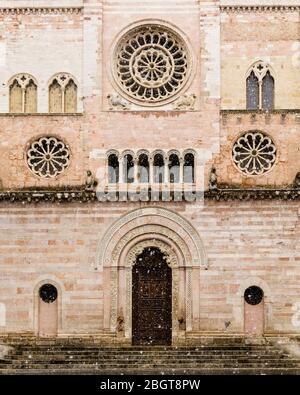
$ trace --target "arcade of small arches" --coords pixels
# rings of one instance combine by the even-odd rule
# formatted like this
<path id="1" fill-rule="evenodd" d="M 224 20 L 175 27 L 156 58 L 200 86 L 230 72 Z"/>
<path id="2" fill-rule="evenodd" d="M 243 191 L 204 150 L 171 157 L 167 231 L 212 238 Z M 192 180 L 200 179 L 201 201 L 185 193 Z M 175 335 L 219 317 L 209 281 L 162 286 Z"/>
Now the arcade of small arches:
<path id="1" fill-rule="evenodd" d="M 182 153 L 176 150 L 172 150 L 168 152 L 158 150 L 151 153 L 145 150 L 141 150 L 136 153 L 128 150 L 121 153 L 117 151 L 112 150 L 107 153 L 108 179 L 109 184 L 124 183 L 185 183 L 195 183 L 195 165 L 196 155 L 193 150 L 187 150 Z"/>

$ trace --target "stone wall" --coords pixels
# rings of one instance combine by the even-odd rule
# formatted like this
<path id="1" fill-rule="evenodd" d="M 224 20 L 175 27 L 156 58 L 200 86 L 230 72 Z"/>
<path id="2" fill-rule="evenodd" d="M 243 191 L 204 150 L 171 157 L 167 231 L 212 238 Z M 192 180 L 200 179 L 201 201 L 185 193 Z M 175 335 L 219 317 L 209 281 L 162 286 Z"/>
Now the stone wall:
<path id="1" fill-rule="evenodd" d="M 205 179 L 206 189 L 212 164 L 217 167 L 218 181 L 228 186 L 257 187 L 286 187 L 292 184 L 300 163 L 299 132 L 299 80 L 298 44 L 299 10 L 288 7 L 282 10 L 262 8 L 233 10 L 220 9 L 220 1 L 176 0 L 163 1 L 158 0 L 88 1 L 42 1 L 0 1 L 0 32 L 0 170 L 1 188 L 5 190 L 46 188 L 52 190 L 68 186 L 84 185 L 86 170 L 92 170 L 102 187 L 107 184 L 107 150 L 118 150 L 193 149 L 197 150 L 198 181 Z M 1 203 L 0 212 L 1 239 L 0 244 L 0 282 L 1 332 L 36 332 L 38 323 L 38 288 L 45 282 L 52 282 L 59 290 L 59 334 L 86 333 L 95 334 L 110 330 L 106 307 L 110 303 L 111 291 L 104 285 L 111 279 L 94 268 L 98 247 L 109 226 L 132 210 L 147 206 L 142 203 L 100 203 L 83 204 L 77 203 L 28 205 Z M 192 294 L 193 314 L 191 331 L 243 333 L 243 292 L 249 285 L 258 285 L 265 291 L 266 329 L 268 333 L 297 333 L 298 329 L 293 322 L 299 290 L 297 266 L 299 262 L 299 203 L 275 201 L 225 202 L 206 201 L 204 205 L 193 203 L 159 203 L 158 206 L 169 209 L 191 222 L 202 239 L 209 265 L 208 271 L 204 266 L 195 270 L 191 281 L 196 285 Z M 193 62 L 192 78 L 181 94 L 196 94 L 195 109 L 173 110 L 172 102 L 157 108 L 134 105 L 128 110 L 110 109 L 107 95 L 120 94 L 114 82 L 111 69 L 112 49 L 121 32 L 146 19 L 167 25 L 182 35 L 190 49 Z M 255 129 L 262 131 L 273 138 L 279 154 L 272 170 L 260 177 L 247 177 L 233 165 L 231 154 L 233 142 L 244 132 Z M 61 176 L 51 179 L 41 179 L 32 174 L 26 165 L 26 150 L 31 141 L 45 135 L 57 136 L 69 145 L 71 153 L 70 167 Z M 276 111 L 266 114 L 245 112 L 245 74 L 253 62 L 262 59 L 268 61 L 275 71 Z M 18 115 L 8 114 L 8 80 L 19 71 L 32 74 L 38 82 L 38 114 Z M 78 113 L 66 115 L 48 114 L 48 81 L 57 72 L 68 72 L 74 76 L 78 85 Z M 6 325 L 2 318 L 6 310 Z"/>
<path id="2" fill-rule="evenodd" d="M 246 109 L 246 75 L 252 64 L 260 60 L 268 62 L 274 71 L 275 83 L 275 109 L 300 108 L 300 97 L 299 88 L 300 84 L 299 69 L 299 13 L 296 9 L 283 11 L 261 9 L 256 11 L 247 10 L 243 11 L 234 10 L 222 12 L 221 25 L 221 38 L 222 46 L 221 50 L 222 76 L 222 109 Z"/>
<path id="3" fill-rule="evenodd" d="M 129 212 L 142 206 L 135 204 L 116 203 L 78 205 L 74 203 L 70 205 L 52 205 L 42 204 L 34 206 L 4 205 L 1 209 L 1 263 L 0 302 L 6 305 L 6 326 L 0 328 L 4 332 L 37 331 L 37 303 L 39 286 L 47 281 L 56 285 L 59 291 L 59 334 L 84 333 L 101 333 L 104 328 L 104 300 L 110 296 L 104 295 L 103 272 L 96 269 L 97 249 L 109 226 Z M 203 208 L 194 204 L 165 204 L 156 206 L 173 211 L 190 221 L 201 237 L 208 260 L 208 269 L 202 266 L 199 279 L 200 285 L 199 293 L 192 293 L 193 317 L 192 331 L 224 331 L 238 333 L 243 332 L 243 293 L 249 285 L 258 285 L 264 290 L 266 307 L 266 333 L 295 333 L 299 330 L 292 323 L 294 303 L 298 301 L 299 289 L 298 266 L 300 257 L 299 242 L 299 206 L 297 202 L 254 202 L 236 203 L 225 202 L 221 203 L 206 203 Z M 229 328 L 225 329 L 225 322 L 230 322 Z M 143 217 L 138 224 L 143 225 Z"/>

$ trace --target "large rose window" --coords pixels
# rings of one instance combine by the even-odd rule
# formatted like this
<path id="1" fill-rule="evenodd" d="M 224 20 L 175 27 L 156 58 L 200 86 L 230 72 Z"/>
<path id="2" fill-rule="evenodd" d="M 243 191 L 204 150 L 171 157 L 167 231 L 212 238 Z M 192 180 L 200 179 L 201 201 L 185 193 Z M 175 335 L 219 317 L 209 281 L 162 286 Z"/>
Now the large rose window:
<path id="1" fill-rule="evenodd" d="M 121 90 L 132 99 L 145 104 L 158 104 L 174 96 L 179 92 L 186 82 L 190 73 L 191 63 L 189 52 L 186 43 L 174 32 L 159 25 L 155 25 L 151 24 L 129 31 L 117 44 L 114 56 L 114 73 L 116 81 Z"/>

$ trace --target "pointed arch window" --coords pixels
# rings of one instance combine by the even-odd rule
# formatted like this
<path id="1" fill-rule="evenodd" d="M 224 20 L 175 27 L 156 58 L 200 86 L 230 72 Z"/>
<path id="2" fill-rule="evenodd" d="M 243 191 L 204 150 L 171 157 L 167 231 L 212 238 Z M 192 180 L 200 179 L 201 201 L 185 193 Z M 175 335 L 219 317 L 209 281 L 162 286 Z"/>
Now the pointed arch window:
<path id="1" fill-rule="evenodd" d="M 78 89 L 73 77 L 67 73 L 60 73 L 53 77 L 49 86 L 49 113 L 73 113 L 77 112 L 77 91 Z"/>
<path id="2" fill-rule="evenodd" d="M 37 84 L 35 80 L 31 75 L 27 74 L 19 74 L 12 79 L 9 85 L 9 109 L 10 113 L 37 113 Z"/>
<path id="3" fill-rule="evenodd" d="M 274 107 L 274 79 L 271 75 L 269 71 L 268 71 L 262 81 L 262 108 L 266 110 L 272 110 Z"/>
<path id="4" fill-rule="evenodd" d="M 248 74 L 246 82 L 246 94 L 247 110 L 261 110 L 270 111 L 274 109 L 275 85 L 275 81 L 271 71 L 270 66 L 266 63 L 262 62 L 258 62 L 252 66 Z"/>
<path id="5" fill-rule="evenodd" d="M 259 81 L 257 77 L 255 75 L 253 71 L 252 71 L 247 79 L 247 109 L 250 110 L 258 110 L 259 108 Z"/>

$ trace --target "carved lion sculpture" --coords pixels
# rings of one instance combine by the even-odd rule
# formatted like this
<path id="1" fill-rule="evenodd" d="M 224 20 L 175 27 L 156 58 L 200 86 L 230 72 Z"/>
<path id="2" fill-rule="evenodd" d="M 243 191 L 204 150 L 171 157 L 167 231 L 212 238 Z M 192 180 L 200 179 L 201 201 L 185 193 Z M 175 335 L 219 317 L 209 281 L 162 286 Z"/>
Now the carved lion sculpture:
<path id="1" fill-rule="evenodd" d="M 130 105 L 127 101 L 116 94 L 109 94 L 107 97 L 110 106 L 110 110 L 128 110 L 130 109 Z"/>
<path id="2" fill-rule="evenodd" d="M 190 94 L 192 95 L 186 95 L 182 96 L 174 103 L 173 110 L 194 110 L 196 99 L 196 95 L 194 94 Z"/>

